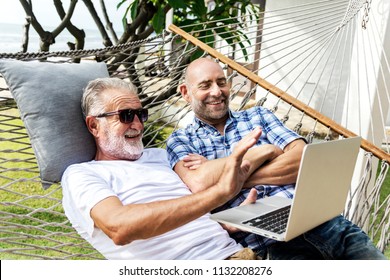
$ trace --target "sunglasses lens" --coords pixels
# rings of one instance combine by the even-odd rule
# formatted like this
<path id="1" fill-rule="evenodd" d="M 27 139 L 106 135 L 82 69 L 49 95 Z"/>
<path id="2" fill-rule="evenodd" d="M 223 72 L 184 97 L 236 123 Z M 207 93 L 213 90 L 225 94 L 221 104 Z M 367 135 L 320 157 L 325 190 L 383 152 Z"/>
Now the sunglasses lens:
<path id="1" fill-rule="evenodd" d="M 137 110 L 133 110 L 127 109 L 129 110 L 124 110 L 120 112 L 119 116 L 122 123 L 129 123 L 133 122 L 135 114 L 139 119 L 139 120 L 143 122 L 147 121 L 148 117 L 148 110 L 146 109 Z"/>
<path id="2" fill-rule="evenodd" d="M 120 112 L 119 117 L 121 122 L 124 123 L 128 123 L 132 122 L 134 117 L 134 113 L 130 110 L 124 110 Z"/>
<path id="3" fill-rule="evenodd" d="M 139 114 L 138 116 L 142 122 L 146 122 L 148 118 L 148 110 L 146 109 L 142 109 L 141 111 L 140 109 L 141 118 Z"/>

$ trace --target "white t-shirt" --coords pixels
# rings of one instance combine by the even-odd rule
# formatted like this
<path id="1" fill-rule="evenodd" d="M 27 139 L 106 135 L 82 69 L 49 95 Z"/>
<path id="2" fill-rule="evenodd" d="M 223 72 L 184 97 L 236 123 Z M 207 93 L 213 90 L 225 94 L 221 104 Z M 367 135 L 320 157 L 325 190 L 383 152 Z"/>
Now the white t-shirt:
<path id="1" fill-rule="evenodd" d="M 63 197 L 63 206 L 66 214 L 75 229 L 85 239 L 108 259 L 224 259 L 243 248 L 235 242 L 219 224 L 211 220 L 207 214 L 185 225 L 161 235 L 144 240 L 137 240 L 123 246 L 115 245 L 111 239 L 102 231 L 98 228 L 94 227 L 94 223 L 90 216 L 90 210 L 100 201 L 111 196 L 117 196 L 124 205 L 135 203 L 145 203 L 182 197 L 191 193 L 175 172 L 171 168 L 167 159 L 167 154 L 165 149 L 145 149 L 140 159 L 136 161 L 93 161 L 69 166 L 62 177 Z"/>

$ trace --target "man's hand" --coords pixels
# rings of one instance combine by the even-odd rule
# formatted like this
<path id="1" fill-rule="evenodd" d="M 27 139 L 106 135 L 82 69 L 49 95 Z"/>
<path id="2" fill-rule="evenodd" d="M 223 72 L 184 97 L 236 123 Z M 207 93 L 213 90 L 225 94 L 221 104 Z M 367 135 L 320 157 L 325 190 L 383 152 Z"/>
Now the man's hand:
<path id="1" fill-rule="evenodd" d="M 198 154 L 188 154 L 187 156 L 183 158 L 183 162 L 184 162 L 183 166 L 189 168 L 187 169 L 193 170 L 197 169 L 201 164 L 207 161 L 207 158 L 204 157 Z"/>
<path id="2" fill-rule="evenodd" d="M 227 159 L 224 165 L 223 171 L 221 176 L 216 185 L 216 186 L 222 190 L 224 190 L 226 195 L 233 197 L 241 190 L 242 186 L 249 176 L 250 164 L 249 160 L 243 160 L 244 156 L 249 149 L 257 142 L 261 134 L 261 128 L 255 128 L 252 132 L 247 135 L 237 143 L 232 153 Z"/>
<path id="3" fill-rule="evenodd" d="M 247 197 L 240 205 L 240 206 L 245 205 L 251 204 L 256 202 L 257 198 L 257 190 L 254 188 L 252 188 L 249 193 Z M 235 227 L 229 225 L 223 224 L 221 224 L 222 227 L 231 234 L 236 232 L 241 231 L 241 230 Z"/>

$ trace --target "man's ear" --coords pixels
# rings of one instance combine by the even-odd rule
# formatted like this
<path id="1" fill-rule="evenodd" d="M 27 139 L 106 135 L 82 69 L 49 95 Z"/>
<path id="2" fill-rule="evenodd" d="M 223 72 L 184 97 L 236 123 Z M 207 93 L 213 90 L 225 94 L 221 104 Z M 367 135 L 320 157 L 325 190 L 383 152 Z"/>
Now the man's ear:
<path id="1" fill-rule="evenodd" d="M 187 85 L 184 83 L 178 86 L 179 91 L 180 91 L 183 98 L 189 103 L 190 103 L 191 99 L 189 93 L 189 91 Z"/>
<path id="2" fill-rule="evenodd" d="M 91 116 L 87 116 L 85 122 L 86 120 L 86 125 L 90 133 L 95 137 L 98 135 L 98 126 L 99 124 L 95 117 Z"/>

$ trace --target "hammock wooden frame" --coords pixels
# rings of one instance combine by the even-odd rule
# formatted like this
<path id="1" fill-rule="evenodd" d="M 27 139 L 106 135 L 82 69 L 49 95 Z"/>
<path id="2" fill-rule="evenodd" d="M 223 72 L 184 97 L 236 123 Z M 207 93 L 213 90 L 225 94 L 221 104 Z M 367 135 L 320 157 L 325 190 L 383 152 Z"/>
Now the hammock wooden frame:
<path id="1" fill-rule="evenodd" d="M 238 63 L 223 55 L 219 52 L 209 46 L 176 26 L 172 24 L 168 28 L 168 29 L 184 38 L 190 42 L 204 50 L 207 53 L 216 59 L 227 65 L 245 77 L 283 100 L 294 107 L 333 130 L 344 137 L 354 137 L 358 135 L 340 125 L 334 121 L 290 95 L 286 92 L 268 82 Z M 361 147 L 367 151 L 372 152 L 377 157 L 390 163 L 390 155 L 379 148 L 370 142 L 364 139 L 362 139 Z"/>

